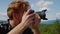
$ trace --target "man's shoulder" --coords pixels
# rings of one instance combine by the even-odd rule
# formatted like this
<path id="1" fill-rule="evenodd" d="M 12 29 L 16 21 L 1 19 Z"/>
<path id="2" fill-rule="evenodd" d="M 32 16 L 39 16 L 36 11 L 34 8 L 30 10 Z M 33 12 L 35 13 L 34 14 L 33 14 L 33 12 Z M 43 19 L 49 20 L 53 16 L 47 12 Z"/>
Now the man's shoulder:
<path id="1" fill-rule="evenodd" d="M 8 19 L 4 21 L 1 22 L 3 23 L 0 23 L 0 29 L 3 28 L 7 27 L 8 25 L 9 27 L 8 20 Z"/>
<path id="2" fill-rule="evenodd" d="M 0 24 L 0 28 L 3 28 L 8 26 L 8 23 L 2 24 L 1 22 Z"/>
<path id="3" fill-rule="evenodd" d="M 9 32 L 12 28 L 11 27 L 8 23 L 4 23 L 6 24 L 0 24 L 0 33 L 5 34 Z"/>
<path id="4" fill-rule="evenodd" d="M 8 25 L 7 23 L 5 24 L 1 24 L 0 22 L 0 33 L 3 34 L 7 33 L 8 29 L 8 27 L 7 29 Z"/>

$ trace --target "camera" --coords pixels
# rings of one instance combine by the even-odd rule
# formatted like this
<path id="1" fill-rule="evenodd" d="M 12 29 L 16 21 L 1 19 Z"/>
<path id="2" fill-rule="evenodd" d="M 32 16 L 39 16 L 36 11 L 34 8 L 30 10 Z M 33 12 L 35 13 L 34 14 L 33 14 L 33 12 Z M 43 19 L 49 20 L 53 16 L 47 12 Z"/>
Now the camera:
<path id="1" fill-rule="evenodd" d="M 44 20 L 48 20 L 46 17 L 46 13 L 44 13 L 48 10 L 46 8 L 45 10 L 39 11 L 37 11 L 31 10 L 31 13 L 30 14 L 35 12 L 36 13 L 40 16 L 40 18 Z"/>

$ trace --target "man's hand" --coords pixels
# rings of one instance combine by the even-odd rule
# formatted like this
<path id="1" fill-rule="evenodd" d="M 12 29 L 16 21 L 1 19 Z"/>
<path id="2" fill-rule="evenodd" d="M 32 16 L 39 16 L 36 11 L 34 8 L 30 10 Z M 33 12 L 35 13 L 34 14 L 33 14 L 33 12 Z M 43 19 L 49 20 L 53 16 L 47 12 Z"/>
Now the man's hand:
<path id="1" fill-rule="evenodd" d="M 32 28 L 36 29 L 38 26 L 41 20 L 40 16 L 37 14 L 36 13 L 34 23 L 32 23 Z"/>
<path id="2" fill-rule="evenodd" d="M 40 16 L 37 14 L 35 16 L 35 21 L 36 22 L 32 23 L 32 29 L 34 33 L 35 34 L 40 34 L 39 28 L 39 24 L 41 20 Z"/>
<path id="3" fill-rule="evenodd" d="M 21 23 L 25 24 L 22 26 L 25 26 L 25 28 L 29 27 L 34 21 L 33 21 L 35 14 L 36 13 L 28 14 L 31 12 L 30 9 L 25 13 L 23 14 L 22 21 Z"/>

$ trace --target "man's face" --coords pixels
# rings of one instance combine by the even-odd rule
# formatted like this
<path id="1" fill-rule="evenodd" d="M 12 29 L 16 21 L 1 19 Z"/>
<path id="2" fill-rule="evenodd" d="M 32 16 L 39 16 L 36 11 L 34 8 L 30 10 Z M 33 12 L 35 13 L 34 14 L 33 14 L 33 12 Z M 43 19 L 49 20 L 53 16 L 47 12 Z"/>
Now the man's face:
<path id="1" fill-rule="evenodd" d="M 22 18 L 22 17 L 25 11 L 26 13 L 27 9 L 24 8 L 24 9 L 19 10 L 18 14 L 17 12 L 13 12 L 13 19 L 15 22 L 15 24 L 19 24 L 21 22 Z"/>

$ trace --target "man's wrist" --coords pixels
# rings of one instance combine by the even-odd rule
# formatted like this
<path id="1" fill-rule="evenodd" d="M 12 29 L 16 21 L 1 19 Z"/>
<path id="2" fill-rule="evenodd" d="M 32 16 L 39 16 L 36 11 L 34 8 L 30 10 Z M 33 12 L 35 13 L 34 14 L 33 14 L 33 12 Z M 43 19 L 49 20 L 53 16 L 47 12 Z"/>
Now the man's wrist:
<path id="1" fill-rule="evenodd" d="M 36 31 L 39 30 L 39 27 L 35 27 L 37 28 L 33 28 L 31 29 Z"/>
<path id="2" fill-rule="evenodd" d="M 35 26 L 32 26 L 32 29 L 39 29 L 39 25 Z"/>
<path id="3" fill-rule="evenodd" d="M 39 28 L 35 29 L 33 29 L 31 30 L 35 33 L 33 34 L 40 34 L 40 32 Z"/>
<path id="4" fill-rule="evenodd" d="M 35 34 L 40 34 L 40 31 L 38 25 L 36 28 L 32 28 L 32 30 L 34 33 Z"/>

